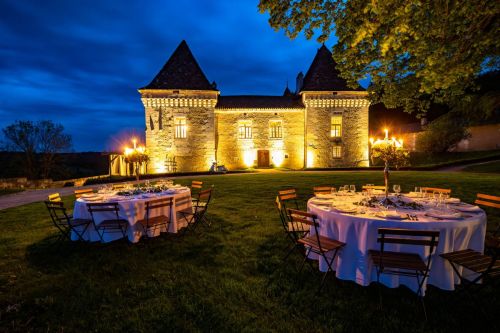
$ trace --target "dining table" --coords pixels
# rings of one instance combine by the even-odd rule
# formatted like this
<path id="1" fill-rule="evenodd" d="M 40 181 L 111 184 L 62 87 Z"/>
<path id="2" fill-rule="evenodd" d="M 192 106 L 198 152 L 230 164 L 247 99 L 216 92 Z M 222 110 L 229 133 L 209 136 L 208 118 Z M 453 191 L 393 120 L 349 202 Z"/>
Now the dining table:
<path id="1" fill-rule="evenodd" d="M 172 206 L 156 208 L 150 211 L 150 217 L 165 215 L 171 220 L 166 231 L 166 227 L 151 229 L 148 230 L 148 237 L 154 237 L 159 236 L 161 232 L 177 233 L 181 228 L 186 226 L 186 220 L 182 218 L 183 214 L 177 214 L 181 211 L 190 211 L 192 206 L 191 192 L 189 188 L 180 185 L 164 189 L 136 190 L 131 191 L 123 190 L 119 191 L 111 190 L 101 190 L 97 193 L 84 195 L 76 200 L 74 205 L 73 216 L 76 219 L 85 219 L 92 220 L 92 217 L 88 210 L 88 203 L 117 203 L 119 208 L 119 218 L 127 220 L 128 224 L 127 231 L 127 237 L 130 242 L 134 243 L 138 242 L 145 232 L 141 225 L 136 222 L 145 218 L 147 202 L 161 198 L 172 198 Z M 90 224 L 83 235 L 83 239 L 89 241 L 101 241 L 99 235 L 95 229 L 93 223 Z M 104 220 L 117 218 L 114 212 L 94 212 L 95 225 L 99 225 Z M 121 233 L 105 233 L 102 242 L 110 242 L 124 237 Z M 78 240 L 78 236 L 74 230 L 71 235 L 72 240 Z"/>
<path id="2" fill-rule="evenodd" d="M 483 252 L 487 221 L 486 213 L 477 206 L 463 202 L 458 198 L 449 198 L 437 199 L 426 197 L 416 192 L 389 195 L 387 200 L 383 194 L 367 195 L 367 193 L 347 192 L 343 193 L 320 194 L 308 200 L 307 207 L 309 212 L 317 216 L 320 235 L 335 239 L 346 243 L 337 256 L 333 265 L 337 278 L 353 281 L 364 287 L 377 280 L 376 270 L 370 258 L 369 250 L 380 250 L 380 245 L 377 241 L 379 228 L 398 228 L 416 230 L 439 230 L 438 243 L 432 255 L 427 247 L 404 244 L 385 244 L 385 250 L 418 253 L 424 261 L 431 254 L 431 264 L 427 283 L 444 290 L 453 290 L 460 279 L 447 261 L 438 254 L 467 249 Z M 393 288 L 403 285 L 415 292 L 418 288 L 416 278 L 407 276 L 381 274 L 380 281 L 383 285 Z M 312 257 L 319 260 L 320 271 L 327 271 L 327 264 L 322 257 Z"/>

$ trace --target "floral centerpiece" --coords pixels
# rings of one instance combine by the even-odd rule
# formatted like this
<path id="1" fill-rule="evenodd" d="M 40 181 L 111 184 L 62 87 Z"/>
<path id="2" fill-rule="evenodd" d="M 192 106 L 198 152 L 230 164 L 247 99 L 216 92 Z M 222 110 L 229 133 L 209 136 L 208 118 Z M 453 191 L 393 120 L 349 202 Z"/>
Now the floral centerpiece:
<path id="1" fill-rule="evenodd" d="M 409 155 L 408 151 L 403 148 L 403 140 L 398 140 L 394 138 L 390 139 L 389 140 L 387 128 L 385 131 L 385 138 L 381 140 L 376 140 L 370 139 L 371 147 L 371 157 L 372 165 L 376 160 L 380 160 L 384 162 L 384 174 L 385 196 L 385 201 L 388 202 L 389 182 L 389 167 L 391 166 L 396 168 L 396 169 L 407 164 Z"/>

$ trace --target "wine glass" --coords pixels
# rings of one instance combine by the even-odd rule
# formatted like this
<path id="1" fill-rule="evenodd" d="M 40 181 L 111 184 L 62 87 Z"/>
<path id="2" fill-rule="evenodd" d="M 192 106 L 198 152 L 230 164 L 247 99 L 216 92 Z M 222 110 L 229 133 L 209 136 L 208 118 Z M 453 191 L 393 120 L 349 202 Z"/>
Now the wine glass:
<path id="1" fill-rule="evenodd" d="M 416 186 L 414 192 L 418 195 L 416 196 L 420 196 L 421 190 L 422 189 L 418 186 Z"/>
<path id="2" fill-rule="evenodd" d="M 355 185 L 351 185 L 349 186 L 350 192 L 355 193 L 356 192 L 356 188 Z"/>
<path id="3" fill-rule="evenodd" d="M 331 187 L 331 192 L 329 192 L 333 195 L 336 195 L 337 191 L 338 190 L 334 187 Z"/>
<path id="4" fill-rule="evenodd" d="M 393 189 L 397 196 L 398 194 L 399 196 L 399 194 L 401 190 L 401 189 L 400 185 L 396 184 L 394 186 L 393 184 Z"/>

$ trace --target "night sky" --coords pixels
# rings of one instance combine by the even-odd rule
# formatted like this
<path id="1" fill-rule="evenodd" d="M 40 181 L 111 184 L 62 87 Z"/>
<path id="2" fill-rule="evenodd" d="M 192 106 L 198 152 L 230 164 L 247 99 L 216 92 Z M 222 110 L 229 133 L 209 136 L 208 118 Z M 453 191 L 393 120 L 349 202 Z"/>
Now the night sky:
<path id="1" fill-rule="evenodd" d="M 295 90 L 295 77 L 299 71 L 306 72 L 320 44 L 313 40 L 307 41 L 302 36 L 294 40 L 287 39 L 283 31 L 276 32 L 268 24 L 266 15 L 258 13 L 257 0 L 181 1 L 76 1 L 61 0 L 37 1 L 1 0 L 0 6 L 0 128 L 18 120 L 33 120 L 50 119 L 63 125 L 73 138 L 74 151 L 97 151 L 113 149 L 117 142 L 135 133 L 142 134 L 144 127 L 144 112 L 137 89 L 149 83 L 181 41 L 185 39 L 210 82 L 215 80 L 222 95 L 250 94 L 281 95 L 288 79 L 290 89 Z M 332 39 L 326 43 L 329 48 L 336 42 Z"/>

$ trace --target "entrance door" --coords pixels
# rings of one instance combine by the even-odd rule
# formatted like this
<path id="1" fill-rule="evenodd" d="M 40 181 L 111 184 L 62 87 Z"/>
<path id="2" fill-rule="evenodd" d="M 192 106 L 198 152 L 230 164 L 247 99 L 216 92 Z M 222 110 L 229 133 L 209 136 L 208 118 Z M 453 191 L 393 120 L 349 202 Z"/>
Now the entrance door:
<path id="1" fill-rule="evenodd" d="M 258 167 L 269 167 L 270 165 L 269 155 L 269 151 L 267 150 L 258 150 Z"/>

